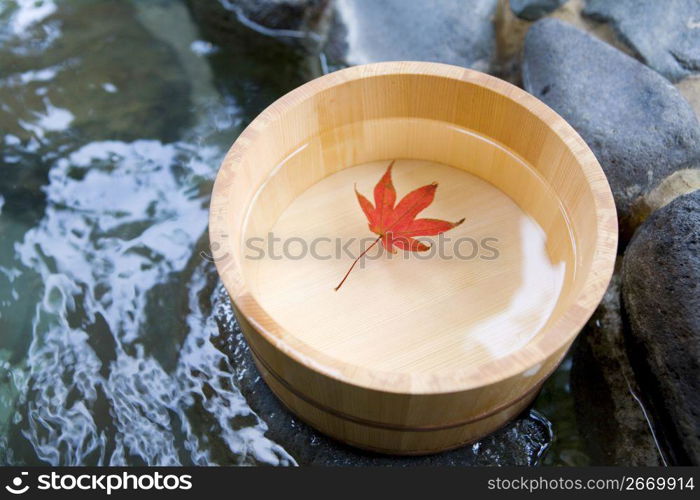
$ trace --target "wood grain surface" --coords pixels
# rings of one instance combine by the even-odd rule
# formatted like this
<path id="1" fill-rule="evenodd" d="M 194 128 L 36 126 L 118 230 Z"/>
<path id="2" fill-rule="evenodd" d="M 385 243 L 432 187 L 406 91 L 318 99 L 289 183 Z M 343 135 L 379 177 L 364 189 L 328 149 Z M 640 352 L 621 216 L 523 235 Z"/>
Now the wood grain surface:
<path id="1" fill-rule="evenodd" d="M 453 447 L 504 424 L 555 367 L 602 297 L 612 273 L 617 243 L 617 222 L 613 201 L 605 176 L 589 148 L 565 121 L 540 101 L 510 84 L 478 72 L 436 63 L 393 62 L 348 68 L 307 83 L 269 106 L 238 138 L 224 160 L 215 183 L 210 212 L 210 240 L 218 271 L 234 303 L 240 323 L 270 386 L 293 411 L 323 431 L 358 446 L 395 453 L 418 453 Z M 250 259 L 250 238 L 297 238 L 308 243 L 319 238 L 372 238 L 352 191 L 354 184 L 371 199 L 372 188 L 391 159 L 396 159 L 394 178 L 399 198 L 410 190 L 436 180 L 439 184 L 435 200 L 422 216 L 467 221 L 444 235 L 453 238 L 497 238 L 498 258 L 430 258 L 379 255 L 365 261 L 338 293 L 332 290 L 353 258 Z M 442 427 L 451 422 L 464 424 L 434 433 L 406 429 Z"/>

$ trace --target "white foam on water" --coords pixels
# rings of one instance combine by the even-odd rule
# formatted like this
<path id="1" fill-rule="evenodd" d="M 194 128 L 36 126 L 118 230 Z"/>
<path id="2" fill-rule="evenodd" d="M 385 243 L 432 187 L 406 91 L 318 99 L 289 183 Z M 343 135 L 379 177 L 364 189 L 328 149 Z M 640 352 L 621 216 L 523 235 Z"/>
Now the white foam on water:
<path id="1" fill-rule="evenodd" d="M 37 306 L 27 364 L 34 396 L 27 404 L 25 435 L 41 460 L 53 465 L 93 463 L 117 465 L 140 463 L 151 465 L 176 465 L 184 462 L 205 465 L 221 462 L 211 449 L 225 448 L 229 463 L 295 464 L 293 458 L 265 436 L 266 426 L 251 410 L 237 388 L 228 358 L 209 341 L 219 333 L 211 311 L 201 310 L 200 296 L 214 270 L 210 263 L 201 263 L 191 272 L 193 251 L 207 224 L 206 204 L 196 189 L 195 177 L 205 171 L 211 179 L 215 170 L 213 158 L 201 157 L 191 144 L 140 140 L 130 143 L 115 141 L 92 142 L 56 162 L 49 174 L 46 215 L 37 227 L 30 230 L 17 249 L 24 265 L 40 273 L 44 283 L 44 298 Z M 174 369 L 167 370 L 148 348 L 147 311 L 153 307 L 153 290 L 185 275 L 185 334 Z M 209 429 L 195 428 L 189 413 L 205 412 Z M 66 319 L 80 310 L 86 324 L 72 324 Z M 110 424 L 100 421 L 100 404 L 109 410 Z M 252 422 L 240 429 L 233 422 L 240 415 Z M 94 338 L 94 325 L 104 321 L 102 337 Z M 190 168 L 184 172 L 179 168 L 186 154 Z"/>
<path id="2" fill-rule="evenodd" d="M 14 0 L 17 8 L 11 18 L 10 25 L 15 35 L 22 36 L 31 27 L 41 22 L 51 15 L 56 12 L 56 3 L 50 0 Z"/>

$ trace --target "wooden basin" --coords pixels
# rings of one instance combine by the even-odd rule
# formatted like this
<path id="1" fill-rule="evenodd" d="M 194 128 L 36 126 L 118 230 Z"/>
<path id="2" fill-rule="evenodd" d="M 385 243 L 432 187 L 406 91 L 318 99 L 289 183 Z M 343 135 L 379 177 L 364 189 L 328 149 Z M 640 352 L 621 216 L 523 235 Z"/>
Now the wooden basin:
<path id="1" fill-rule="evenodd" d="M 215 183 L 210 212 L 210 238 L 217 269 L 234 303 L 237 316 L 264 380 L 289 409 L 318 430 L 353 445 L 385 453 L 415 454 L 435 452 L 468 443 L 500 427 L 525 408 L 560 361 L 603 295 L 613 270 L 617 243 L 617 223 L 613 200 L 605 176 L 590 149 L 563 119 L 533 96 L 495 77 L 448 65 L 417 62 L 390 62 L 354 67 L 321 77 L 287 94 L 259 115 L 235 142 L 223 162 Z M 419 216 L 465 222 L 439 236 L 429 237 L 430 251 L 388 253 L 378 244 L 361 259 L 339 291 L 333 290 L 355 259 L 375 238 L 359 205 L 354 188 L 368 197 L 392 160 L 392 180 L 399 198 L 422 185 L 438 182 L 435 199 Z"/>

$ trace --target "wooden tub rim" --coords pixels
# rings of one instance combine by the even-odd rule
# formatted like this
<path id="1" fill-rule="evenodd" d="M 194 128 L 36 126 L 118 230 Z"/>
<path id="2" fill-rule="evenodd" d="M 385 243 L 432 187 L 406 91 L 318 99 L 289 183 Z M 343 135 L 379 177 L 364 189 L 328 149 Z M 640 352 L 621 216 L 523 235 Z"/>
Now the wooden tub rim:
<path id="1" fill-rule="evenodd" d="M 257 332 L 286 356 L 309 369 L 335 380 L 365 389 L 396 394 L 441 394 L 462 392 L 494 384 L 519 375 L 543 362 L 574 339 L 589 319 L 605 293 L 613 272 L 617 250 L 618 228 L 614 200 L 604 172 L 593 153 L 577 132 L 560 115 L 534 96 L 503 80 L 477 71 L 448 64 L 417 61 L 390 61 L 354 66 L 321 76 L 287 93 L 266 108 L 240 134 L 227 153 L 216 176 L 210 205 L 209 234 L 212 255 L 216 256 L 215 249 L 226 258 L 213 259 L 221 280 L 240 314 L 244 315 Z M 596 221 L 594 250 L 589 269 L 584 281 L 563 312 L 550 326 L 540 331 L 526 346 L 503 357 L 463 369 L 424 373 L 385 372 L 347 363 L 316 350 L 285 330 L 269 316 L 251 293 L 243 278 L 243 269 L 234 252 L 224 251 L 237 243 L 227 236 L 231 231 L 231 221 L 217 216 L 217 208 L 228 203 L 224 198 L 233 175 L 242 162 L 249 144 L 273 122 L 284 115 L 286 110 L 293 108 L 317 93 L 348 82 L 388 75 L 432 76 L 452 79 L 486 88 L 523 107 L 547 123 L 549 127 L 567 146 L 579 164 L 592 195 Z M 246 214 L 248 207 L 240 207 Z"/>

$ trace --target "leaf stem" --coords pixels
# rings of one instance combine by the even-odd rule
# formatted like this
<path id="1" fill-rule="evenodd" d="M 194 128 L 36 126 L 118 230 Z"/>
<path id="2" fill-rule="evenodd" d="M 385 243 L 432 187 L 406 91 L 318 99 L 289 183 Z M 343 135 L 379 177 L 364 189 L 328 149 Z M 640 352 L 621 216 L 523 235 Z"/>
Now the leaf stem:
<path id="1" fill-rule="evenodd" d="M 379 242 L 382 236 L 378 236 L 371 245 L 364 250 L 355 260 L 346 273 L 343 278 L 340 282 L 333 290 L 338 291 L 348 277 L 350 273 L 353 269 L 359 260 L 372 248 Z"/>

